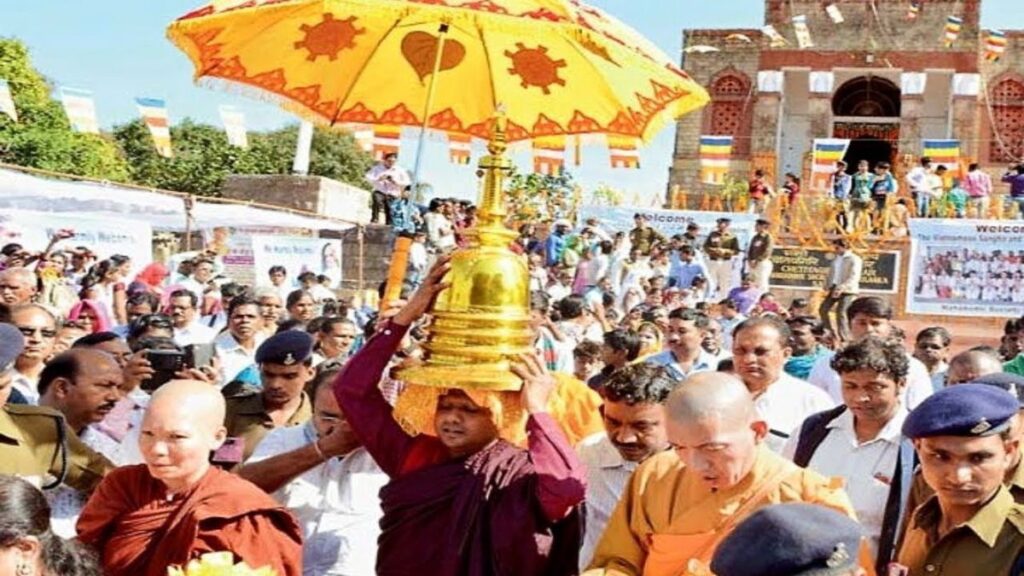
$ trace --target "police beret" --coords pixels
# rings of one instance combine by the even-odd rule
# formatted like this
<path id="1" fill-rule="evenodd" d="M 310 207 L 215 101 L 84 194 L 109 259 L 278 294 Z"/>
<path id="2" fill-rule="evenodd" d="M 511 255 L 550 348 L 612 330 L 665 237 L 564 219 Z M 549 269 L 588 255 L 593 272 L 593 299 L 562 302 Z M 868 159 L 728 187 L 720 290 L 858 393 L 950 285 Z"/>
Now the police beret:
<path id="1" fill-rule="evenodd" d="M 862 534 L 861 527 L 857 522 L 838 512 L 822 506 L 800 503 L 771 505 L 755 512 L 737 526 L 716 549 L 711 564 L 711 571 L 719 576 L 771 576 L 812 574 L 818 576 L 849 573 L 857 564 Z"/>
<path id="2" fill-rule="evenodd" d="M 974 379 L 969 383 L 995 386 L 1004 389 L 1017 397 L 1021 407 L 1024 407 L 1024 377 L 1009 373 L 1001 372 L 980 376 Z"/>
<path id="3" fill-rule="evenodd" d="M 314 341 L 311 335 L 305 332 L 294 330 L 285 330 L 265 340 L 256 351 L 255 360 L 257 364 L 269 363 L 289 366 L 304 362 L 312 356 Z"/>
<path id="4" fill-rule="evenodd" d="M 993 435 L 1004 431 L 1020 407 L 1017 397 L 998 387 L 974 383 L 969 383 L 948 387 L 937 392 L 920 403 L 906 418 L 902 430 L 904 436 L 911 438 L 942 436 L 977 437 Z"/>
<path id="5" fill-rule="evenodd" d="M 716 222 L 720 224 L 723 223 L 731 223 L 731 218 L 725 217 L 721 217 L 716 220 Z"/>
<path id="6" fill-rule="evenodd" d="M 24 347 L 24 338 L 20 331 L 15 326 L 5 323 L 0 323 L 0 370 L 3 370 L 13 363 L 22 352 Z"/>

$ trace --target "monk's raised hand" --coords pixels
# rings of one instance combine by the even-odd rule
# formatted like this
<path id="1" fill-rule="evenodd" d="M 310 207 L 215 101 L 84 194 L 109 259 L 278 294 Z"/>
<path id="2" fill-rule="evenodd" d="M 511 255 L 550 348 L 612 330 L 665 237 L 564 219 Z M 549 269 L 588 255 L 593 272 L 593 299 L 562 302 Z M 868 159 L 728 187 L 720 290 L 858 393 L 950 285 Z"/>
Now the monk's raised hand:
<path id="1" fill-rule="evenodd" d="M 422 317 L 431 308 L 436 297 L 440 292 L 448 287 L 448 283 L 443 282 L 444 277 L 450 269 L 451 256 L 440 256 L 423 282 L 407 303 L 393 318 L 394 323 L 404 326 L 410 326 Z"/>
<path id="2" fill-rule="evenodd" d="M 557 383 L 555 379 L 547 370 L 540 355 L 536 353 L 520 355 L 517 361 L 512 364 L 511 369 L 523 382 L 521 393 L 522 406 L 531 414 L 546 412 L 548 401 Z"/>

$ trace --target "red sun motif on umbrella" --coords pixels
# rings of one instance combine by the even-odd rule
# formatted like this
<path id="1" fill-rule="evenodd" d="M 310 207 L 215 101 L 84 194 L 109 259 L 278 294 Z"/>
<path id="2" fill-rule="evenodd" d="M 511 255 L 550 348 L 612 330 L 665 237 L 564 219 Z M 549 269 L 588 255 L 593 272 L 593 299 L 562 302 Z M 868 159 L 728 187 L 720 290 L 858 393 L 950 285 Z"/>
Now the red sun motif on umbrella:
<path id="1" fill-rule="evenodd" d="M 559 77 L 559 70 L 567 65 L 564 59 L 554 60 L 547 55 L 548 48 L 540 45 L 536 48 L 527 48 L 523 43 L 516 43 L 517 51 L 513 53 L 507 50 L 503 53 L 512 60 L 513 67 L 507 70 L 509 74 L 516 75 L 521 78 L 521 86 L 525 88 L 532 86 L 539 87 L 545 95 L 550 94 L 550 87 L 553 83 L 564 87 L 565 80 Z"/>
<path id="2" fill-rule="evenodd" d="M 357 28 L 354 23 L 358 20 L 355 16 L 342 20 L 336 20 L 332 13 L 325 13 L 321 22 L 315 25 L 303 24 L 299 29 L 306 34 L 304 39 L 294 44 L 295 49 L 305 48 L 309 53 L 307 60 L 314 61 L 321 56 L 326 56 L 332 61 L 336 60 L 342 50 L 354 48 L 356 36 L 366 32 L 365 28 Z"/>

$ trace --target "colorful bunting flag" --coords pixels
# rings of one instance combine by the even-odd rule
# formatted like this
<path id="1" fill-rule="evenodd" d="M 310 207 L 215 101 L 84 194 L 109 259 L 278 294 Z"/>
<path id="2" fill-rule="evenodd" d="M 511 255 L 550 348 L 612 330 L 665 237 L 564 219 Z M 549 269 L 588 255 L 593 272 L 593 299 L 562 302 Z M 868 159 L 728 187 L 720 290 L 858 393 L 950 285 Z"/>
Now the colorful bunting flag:
<path id="1" fill-rule="evenodd" d="M 733 136 L 723 136 L 701 135 L 700 140 L 699 154 L 700 166 L 700 179 L 703 184 L 723 184 L 729 169 L 733 140 Z"/>
<path id="2" fill-rule="evenodd" d="M 921 8 L 922 2 L 919 0 L 912 0 L 908 8 L 907 19 L 910 20 L 915 20 L 919 15 Z"/>
<path id="3" fill-rule="evenodd" d="M 922 157 L 928 157 L 931 161 L 933 166 L 945 165 L 949 170 L 955 170 L 958 166 L 960 158 L 960 140 L 938 139 L 924 139 L 922 147 Z"/>
<path id="4" fill-rule="evenodd" d="M 608 135 L 607 140 L 610 162 L 612 168 L 625 168 L 640 169 L 640 162 L 637 139 L 632 137 L 617 135 Z"/>
<path id="5" fill-rule="evenodd" d="M 382 161 L 385 156 L 389 154 L 398 154 L 400 149 L 401 127 L 396 125 L 379 125 L 373 127 L 373 156 L 376 161 Z"/>
<path id="6" fill-rule="evenodd" d="M 793 25 L 799 48 L 802 49 L 810 48 L 814 46 L 807 23 L 807 19 L 806 15 L 799 15 L 792 18 Z"/>
<path id="7" fill-rule="evenodd" d="M 836 171 L 836 163 L 844 158 L 848 150 L 851 140 L 847 139 L 815 139 L 813 143 L 812 164 L 812 178 L 810 190 L 819 191 L 827 191 L 830 177 Z"/>
<path id="8" fill-rule="evenodd" d="M 780 47 L 784 47 L 788 45 L 787 41 L 777 30 L 774 26 L 769 24 L 764 26 L 761 30 L 764 35 L 768 36 L 770 43 L 770 47 L 776 48 Z"/>
<path id="9" fill-rule="evenodd" d="M 72 128 L 75 132 L 97 134 L 99 130 L 94 101 L 90 91 L 61 87 L 60 92 L 62 103 Z"/>
<path id="10" fill-rule="evenodd" d="M 1006 49 L 1008 41 L 1004 32 L 996 30 L 990 30 L 987 35 L 985 45 L 985 51 L 984 56 L 986 60 L 993 61 L 998 61 L 1004 53 Z"/>
<path id="11" fill-rule="evenodd" d="M 18 121 L 17 111 L 13 101 L 12 95 L 7 81 L 3 79 L 0 79 L 0 112 L 8 115 L 14 122 Z"/>
<path id="12" fill-rule="evenodd" d="M 955 43 L 962 29 L 963 22 L 961 18 L 954 16 L 948 16 L 945 27 L 945 46 L 950 49 Z"/>
<path id="13" fill-rule="evenodd" d="M 149 130 L 154 142 L 155 147 L 159 155 L 168 158 L 173 157 L 173 153 L 169 128 L 169 118 L 165 100 L 150 98 L 136 98 L 136 103 L 143 120 Z"/>
<path id="14" fill-rule="evenodd" d="M 534 172 L 549 175 L 556 175 L 561 173 L 564 167 L 565 159 L 565 150 L 566 142 L 564 136 L 546 136 L 535 138 L 532 143 L 533 147 L 533 156 Z"/>
<path id="15" fill-rule="evenodd" d="M 244 113 L 233 106 L 223 105 L 219 107 L 219 115 L 224 126 L 229 144 L 237 147 L 244 148 L 248 147 L 245 119 Z"/>
<path id="16" fill-rule="evenodd" d="M 451 162 L 455 164 L 466 165 L 470 164 L 471 160 L 471 143 L 472 139 L 470 136 L 462 134 L 456 134 L 448 133 L 449 153 L 449 158 Z"/>

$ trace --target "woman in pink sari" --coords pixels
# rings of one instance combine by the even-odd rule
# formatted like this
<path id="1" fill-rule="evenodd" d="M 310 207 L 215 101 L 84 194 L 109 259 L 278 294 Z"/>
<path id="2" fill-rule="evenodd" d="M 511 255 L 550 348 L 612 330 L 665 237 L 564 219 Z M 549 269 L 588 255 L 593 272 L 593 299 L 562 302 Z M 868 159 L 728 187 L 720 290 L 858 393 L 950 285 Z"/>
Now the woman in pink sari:
<path id="1" fill-rule="evenodd" d="M 110 331 L 113 327 L 105 308 L 101 303 L 94 300 L 86 299 L 78 302 L 71 309 L 68 315 L 68 320 L 76 324 L 89 333 L 94 333 Z"/>

